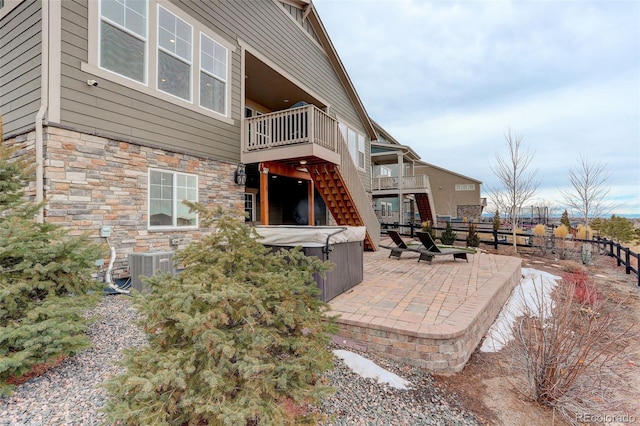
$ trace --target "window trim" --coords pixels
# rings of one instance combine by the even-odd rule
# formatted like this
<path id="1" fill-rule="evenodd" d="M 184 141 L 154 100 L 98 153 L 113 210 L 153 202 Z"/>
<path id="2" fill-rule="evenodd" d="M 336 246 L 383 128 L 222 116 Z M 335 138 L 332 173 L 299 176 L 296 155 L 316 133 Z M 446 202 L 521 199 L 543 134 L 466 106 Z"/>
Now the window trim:
<path id="1" fill-rule="evenodd" d="M 252 222 L 256 220 L 256 194 L 252 192 L 245 192 L 244 194 L 245 204 L 244 211 L 246 215 L 247 209 L 246 204 L 248 195 L 251 199 L 251 208 L 250 215 L 249 217 L 245 217 L 245 221 L 247 221 Z"/>
<path id="2" fill-rule="evenodd" d="M 145 35 L 142 36 L 116 22 L 113 21 L 102 15 L 102 8 L 103 2 L 100 0 L 98 3 L 98 19 L 97 28 L 98 38 L 95 51 L 97 52 L 97 60 L 96 64 L 102 69 L 120 77 L 139 84 L 148 84 L 149 76 L 149 48 L 150 44 L 149 27 L 149 18 L 151 14 L 148 8 L 149 4 L 145 4 L 146 9 L 145 24 Z M 101 50 L 101 28 L 103 22 L 144 43 L 143 81 L 139 81 L 114 71 L 100 66 Z"/>
<path id="3" fill-rule="evenodd" d="M 189 21 L 184 19 L 169 9 L 164 5 L 158 4 L 157 9 L 155 25 L 156 39 L 156 43 L 154 47 L 156 56 L 155 73 L 155 86 L 156 90 L 165 94 L 190 103 L 194 103 L 195 94 L 194 91 L 194 53 L 196 44 L 194 42 L 194 27 Z M 169 51 L 160 45 L 160 17 L 160 9 L 164 9 L 168 13 L 172 15 L 176 18 L 186 23 L 190 27 L 191 45 L 190 60 L 188 61 L 177 54 Z M 174 59 L 188 65 L 189 67 L 189 95 L 188 99 L 183 98 L 166 91 L 160 89 L 159 72 L 160 62 L 158 59 L 160 56 L 160 51 L 170 56 Z M 196 32 L 199 34 L 202 32 Z"/>
<path id="4" fill-rule="evenodd" d="M 0 19 L 7 15 L 9 13 L 20 4 L 23 0 L 4 0 L 4 3 L 2 7 L 0 7 Z"/>
<path id="5" fill-rule="evenodd" d="M 220 113 L 207 107 L 202 105 L 202 100 L 200 96 L 200 89 L 198 93 L 198 102 L 200 107 L 218 114 L 228 115 L 229 102 L 228 104 L 229 91 L 228 93 L 230 71 L 229 64 L 229 49 L 224 46 L 224 44 L 220 43 L 214 38 L 201 31 L 198 34 L 198 62 L 199 66 L 198 75 L 198 83 L 202 84 L 201 75 L 203 72 L 213 78 L 224 83 L 225 87 L 225 92 L 224 113 Z M 200 60 L 202 53 L 202 40 L 203 36 L 220 45 L 225 49 L 225 58 L 227 71 L 226 74 L 226 78 L 223 80 L 213 73 L 208 71 L 202 67 L 202 61 Z"/>
<path id="6" fill-rule="evenodd" d="M 475 184 L 473 183 L 469 183 L 465 184 L 455 184 L 455 191 L 475 191 Z"/>
<path id="7" fill-rule="evenodd" d="M 148 47 L 147 70 L 155 70 L 147 73 L 147 83 L 144 84 L 99 67 L 99 47 L 100 1 L 88 1 L 88 62 L 81 62 L 80 70 L 100 79 L 110 81 L 126 88 L 179 106 L 194 112 L 219 120 L 228 124 L 235 125 L 235 121 L 232 117 L 231 107 L 232 83 L 232 56 L 237 49 L 235 45 L 224 38 L 212 29 L 204 25 L 172 4 L 158 0 L 148 0 L 148 28 L 154 28 L 158 23 L 157 6 L 161 2 L 163 7 L 190 24 L 198 35 L 197 39 L 192 48 L 198 53 L 197 57 L 192 54 L 192 96 L 191 102 L 155 89 L 157 74 L 157 31 L 148 31 Z M 199 70 L 200 64 L 199 52 L 200 46 L 200 33 L 205 34 L 227 49 L 227 83 L 225 89 L 226 96 L 225 103 L 226 116 L 216 112 L 199 106 L 199 78 L 193 78 L 194 70 Z"/>
<path id="8" fill-rule="evenodd" d="M 177 210 L 178 204 L 182 202 L 182 200 L 178 201 L 176 196 L 177 190 L 177 176 L 179 175 L 195 177 L 196 201 L 197 203 L 199 199 L 199 176 L 195 174 L 156 168 L 149 168 L 147 175 L 147 228 L 149 231 L 178 230 L 191 230 L 199 228 L 199 218 L 196 212 L 195 221 L 195 225 L 183 226 L 177 225 Z M 172 209 L 175 212 L 172 217 L 172 225 L 151 225 L 151 172 L 166 173 L 170 173 L 172 176 Z"/>
<path id="9" fill-rule="evenodd" d="M 366 143 L 367 139 L 365 135 L 354 127 L 347 123 L 343 121 L 338 120 L 340 133 L 343 129 L 347 132 L 342 134 L 343 138 L 345 141 L 347 150 L 349 153 L 353 163 L 357 170 L 362 171 L 366 171 L 367 156 L 366 147 Z M 352 154 L 349 145 L 349 133 L 351 132 L 355 133 L 355 159 Z M 363 158 L 363 164 L 361 167 L 359 164 L 359 154 L 362 154 Z M 362 141 L 362 146 L 359 145 Z"/>

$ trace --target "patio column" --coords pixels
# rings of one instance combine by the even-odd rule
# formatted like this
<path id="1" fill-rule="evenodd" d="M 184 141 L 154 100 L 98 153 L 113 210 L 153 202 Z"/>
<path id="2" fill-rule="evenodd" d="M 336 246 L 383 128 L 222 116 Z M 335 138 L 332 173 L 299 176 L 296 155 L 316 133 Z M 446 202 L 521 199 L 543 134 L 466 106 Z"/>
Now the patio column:
<path id="1" fill-rule="evenodd" d="M 261 164 L 260 165 L 260 203 L 261 225 L 269 225 L 269 198 L 268 194 L 269 176 L 269 169 Z"/>
<path id="2" fill-rule="evenodd" d="M 308 226 L 315 226 L 315 210 L 314 199 L 315 201 L 314 192 L 314 182 L 311 180 L 307 181 L 308 193 Z"/>

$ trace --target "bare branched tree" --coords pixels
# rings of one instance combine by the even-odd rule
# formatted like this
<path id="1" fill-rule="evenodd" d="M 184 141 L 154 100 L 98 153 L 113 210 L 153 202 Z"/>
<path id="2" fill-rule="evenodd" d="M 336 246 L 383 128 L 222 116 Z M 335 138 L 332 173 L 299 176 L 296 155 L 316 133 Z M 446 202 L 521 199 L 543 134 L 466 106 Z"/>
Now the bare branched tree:
<path id="1" fill-rule="evenodd" d="M 522 153 L 521 148 L 523 136 L 520 134 L 512 134 L 510 127 L 505 137 L 508 148 L 508 159 L 503 159 L 500 155 L 496 154 L 497 165 L 490 167 L 502 185 L 502 190 L 496 190 L 492 191 L 493 201 L 497 206 L 504 206 L 508 219 L 511 222 L 513 245 L 514 250 L 517 254 L 517 246 L 516 233 L 519 213 L 522 209 L 524 205 L 535 193 L 540 183 L 536 179 L 537 170 L 528 174 L 528 169 L 534 156 L 527 151 Z"/>
<path id="2" fill-rule="evenodd" d="M 607 198 L 611 187 L 607 184 L 610 174 L 606 169 L 606 165 L 600 162 L 592 163 L 587 160 L 582 154 L 580 154 L 577 166 L 569 169 L 569 180 L 573 190 L 559 190 L 568 208 L 581 216 L 582 220 L 587 231 L 586 240 L 590 237 L 588 233 L 589 224 L 594 218 L 598 217 L 607 210 L 613 207 L 611 202 Z"/>

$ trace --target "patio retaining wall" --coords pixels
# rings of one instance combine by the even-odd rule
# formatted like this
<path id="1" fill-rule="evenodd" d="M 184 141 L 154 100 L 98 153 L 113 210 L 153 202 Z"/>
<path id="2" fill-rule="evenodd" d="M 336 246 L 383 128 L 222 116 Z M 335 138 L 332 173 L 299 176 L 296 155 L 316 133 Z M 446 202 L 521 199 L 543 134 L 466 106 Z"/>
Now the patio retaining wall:
<path id="1" fill-rule="evenodd" d="M 447 374 L 461 372 L 471 355 L 493 323 L 515 287 L 521 281 L 521 268 L 505 268 L 491 279 L 494 285 L 488 285 L 478 291 L 477 296 L 462 303 L 451 317 L 466 318 L 468 320 L 445 322 L 433 325 L 424 325 L 417 331 L 403 330 L 400 320 L 391 326 L 376 324 L 366 324 L 348 319 L 338 318 L 339 332 L 333 339 L 336 344 L 375 354 L 407 364 L 427 369 L 436 373 Z M 466 322 L 467 326 L 459 326 Z M 467 318 L 473 318 L 470 322 Z"/>

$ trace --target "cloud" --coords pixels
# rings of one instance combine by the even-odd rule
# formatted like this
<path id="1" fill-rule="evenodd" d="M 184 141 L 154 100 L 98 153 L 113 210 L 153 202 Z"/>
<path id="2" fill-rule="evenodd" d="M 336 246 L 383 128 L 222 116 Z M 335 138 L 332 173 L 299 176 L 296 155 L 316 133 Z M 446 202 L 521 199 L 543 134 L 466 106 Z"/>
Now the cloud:
<path id="1" fill-rule="evenodd" d="M 496 183 L 490 168 L 497 152 L 506 152 L 504 134 L 510 126 L 514 132 L 524 134 L 524 146 L 535 152 L 535 165 L 543 179 L 541 190 L 551 192 L 566 181 L 567 169 L 576 161 L 578 153 L 608 164 L 611 170 L 612 195 L 627 199 L 626 204 L 640 214 L 640 31 L 640 1 L 441 1 L 397 0 L 393 1 L 313 0 L 369 114 L 401 143 L 410 146 L 426 161 L 485 182 L 485 187 Z"/>

